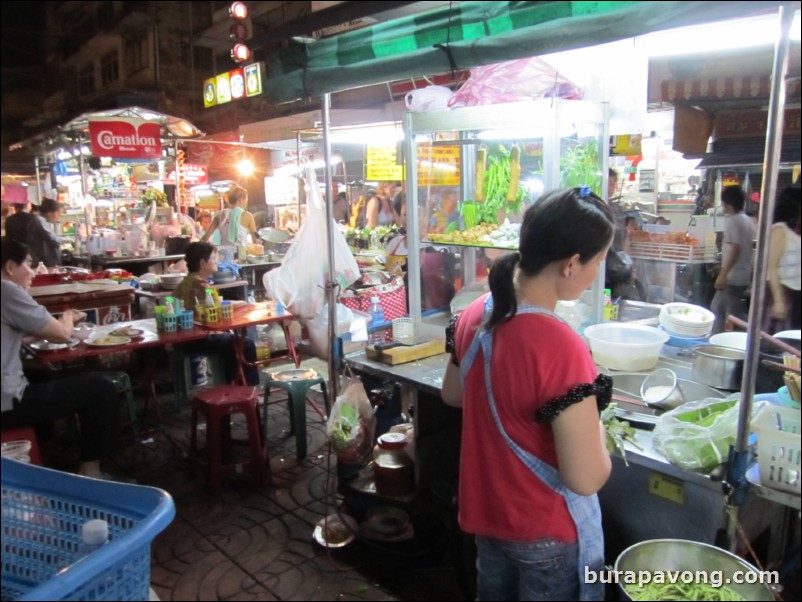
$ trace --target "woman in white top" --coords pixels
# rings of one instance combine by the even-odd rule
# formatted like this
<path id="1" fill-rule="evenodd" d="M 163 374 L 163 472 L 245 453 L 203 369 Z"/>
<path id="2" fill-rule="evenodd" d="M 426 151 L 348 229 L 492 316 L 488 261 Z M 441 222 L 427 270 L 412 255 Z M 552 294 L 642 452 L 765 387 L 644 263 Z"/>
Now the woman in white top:
<path id="1" fill-rule="evenodd" d="M 764 309 L 764 330 L 770 333 L 786 330 L 798 330 L 802 323 L 800 305 L 800 290 L 802 286 L 802 263 L 799 231 L 801 198 L 799 185 L 787 187 L 779 196 L 775 209 L 774 223 L 771 229 L 770 236 L 767 279 L 768 284 Z"/>
<path id="2" fill-rule="evenodd" d="M 245 245 L 254 241 L 256 234 L 256 227 L 253 215 L 245 209 L 248 202 L 248 191 L 237 185 L 233 185 L 226 195 L 226 203 L 227 207 L 215 215 L 209 227 L 201 241 L 208 241 L 214 232 L 219 229 L 221 241 L 221 245 Z"/>
<path id="3" fill-rule="evenodd" d="M 379 225 L 388 226 L 395 222 L 395 217 L 393 211 L 391 200 L 394 196 L 395 188 L 395 184 L 391 183 L 381 183 L 378 188 L 376 194 L 369 198 L 366 208 L 366 226 L 370 228 L 374 228 Z"/>

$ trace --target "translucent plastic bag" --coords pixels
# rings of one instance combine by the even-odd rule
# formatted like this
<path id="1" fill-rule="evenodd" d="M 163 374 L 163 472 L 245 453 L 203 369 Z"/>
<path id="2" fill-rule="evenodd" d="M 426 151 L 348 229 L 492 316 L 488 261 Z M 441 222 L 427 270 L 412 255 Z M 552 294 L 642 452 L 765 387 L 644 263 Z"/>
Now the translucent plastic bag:
<path id="1" fill-rule="evenodd" d="M 374 415 L 373 410 L 362 382 L 356 378 L 347 380 L 341 394 L 337 398 L 327 423 L 327 434 L 339 461 L 352 464 L 367 463 L 372 452 L 376 421 Z"/>
<path id="2" fill-rule="evenodd" d="M 448 87 L 431 85 L 421 89 L 416 89 L 409 92 L 405 97 L 405 103 L 408 110 L 412 112 L 431 112 L 445 110 L 449 107 L 449 102 L 452 92 Z"/>
<path id="3" fill-rule="evenodd" d="M 684 469 L 699 471 L 708 471 L 728 460 L 729 446 L 735 443 L 740 406 L 740 395 L 736 394 L 726 399 L 709 398 L 683 404 L 659 417 L 653 432 L 653 446 L 674 464 Z M 753 403 L 753 415 L 767 403 L 763 401 Z"/>
<path id="4" fill-rule="evenodd" d="M 494 104 L 548 98 L 583 99 L 584 91 L 562 76 L 546 62 L 536 57 L 532 57 L 473 68 L 469 78 L 451 97 L 448 103 L 448 107 Z"/>
<path id="5" fill-rule="evenodd" d="M 281 266 L 269 272 L 264 279 L 266 291 L 270 297 L 280 301 L 292 313 L 301 318 L 311 319 L 319 313 L 325 302 L 325 284 L 329 279 L 330 267 L 328 263 L 328 239 L 329 233 L 333 236 L 334 248 L 334 267 L 332 279 L 344 290 L 359 277 L 359 268 L 341 232 L 334 222 L 327 226 L 325 206 L 318 187 L 314 170 L 310 165 L 306 171 L 307 187 L 307 217 L 285 256 Z M 292 279 L 286 272 L 293 274 Z"/>

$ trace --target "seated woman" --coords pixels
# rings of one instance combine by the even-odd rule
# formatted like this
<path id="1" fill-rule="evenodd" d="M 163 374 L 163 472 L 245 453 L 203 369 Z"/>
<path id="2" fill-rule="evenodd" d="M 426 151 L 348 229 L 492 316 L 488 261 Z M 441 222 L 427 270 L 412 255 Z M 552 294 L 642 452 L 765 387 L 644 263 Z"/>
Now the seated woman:
<path id="1" fill-rule="evenodd" d="M 174 297 L 181 299 L 186 309 L 194 310 L 197 305 L 204 303 L 206 295 L 206 290 L 210 288 L 209 279 L 217 269 L 217 254 L 215 246 L 207 242 L 193 242 L 188 245 L 185 252 L 185 257 L 188 273 L 173 293 Z M 225 369 L 225 381 L 230 382 L 235 379 L 237 372 L 236 356 L 234 348 L 234 338 L 232 334 L 212 334 L 206 340 L 181 345 L 181 350 L 186 353 L 201 355 L 218 354 L 223 358 Z M 259 386 L 259 373 L 256 367 L 244 366 L 244 374 L 248 385 Z M 255 343 L 250 338 L 245 338 L 245 357 L 250 361 L 256 361 Z M 218 293 L 212 289 L 216 301 Z"/>
<path id="2" fill-rule="evenodd" d="M 120 438 L 119 408 L 115 401 L 117 394 L 113 383 L 100 374 L 88 374 L 40 383 L 29 383 L 23 371 L 20 355 L 22 340 L 25 335 L 35 335 L 55 343 L 65 343 L 70 340 L 74 323 L 87 317 L 83 312 L 71 309 L 64 311 L 58 319 L 52 316 L 45 307 L 36 302 L 28 292 L 34 275 L 27 247 L 20 242 L 3 237 L 0 255 L 0 284 L 2 288 L 1 312 L 2 322 L 0 345 L 2 352 L 2 426 L 6 428 L 32 425 L 78 414 L 81 427 L 79 474 L 97 478 L 109 478 L 101 472 L 100 460 L 117 451 Z"/>

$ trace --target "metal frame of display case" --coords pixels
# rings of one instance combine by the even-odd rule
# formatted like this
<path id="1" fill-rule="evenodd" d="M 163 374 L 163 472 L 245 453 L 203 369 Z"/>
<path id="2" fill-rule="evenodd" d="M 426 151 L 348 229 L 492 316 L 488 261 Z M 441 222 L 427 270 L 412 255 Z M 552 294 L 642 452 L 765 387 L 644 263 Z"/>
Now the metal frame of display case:
<path id="1" fill-rule="evenodd" d="M 408 256 L 418 258 L 420 251 L 418 175 L 415 135 L 430 135 L 439 132 L 458 132 L 462 138 L 453 142 L 469 152 L 461 152 L 460 175 L 461 201 L 465 200 L 465 191 L 473 188 L 475 173 L 471 159 L 475 154 L 473 146 L 465 140 L 465 132 L 498 130 L 521 133 L 519 140 L 528 140 L 526 132 L 538 130 L 542 132 L 543 146 L 543 171 L 544 189 L 549 190 L 558 187 L 560 182 L 560 129 L 567 124 L 592 124 L 595 128 L 600 162 L 602 190 L 606 190 L 608 177 L 608 104 L 555 98 L 541 100 L 469 107 L 429 113 L 406 113 L 404 117 L 404 152 L 406 161 Z M 412 260 L 408 262 L 409 314 L 414 320 L 417 330 L 421 325 L 422 315 L 420 262 Z M 604 267 L 592 286 L 592 322 L 600 322 L 602 318 L 604 281 Z M 468 283 L 474 279 L 475 247 L 463 247 L 463 282 Z M 437 246 L 449 246 L 448 242 L 436 242 Z"/>

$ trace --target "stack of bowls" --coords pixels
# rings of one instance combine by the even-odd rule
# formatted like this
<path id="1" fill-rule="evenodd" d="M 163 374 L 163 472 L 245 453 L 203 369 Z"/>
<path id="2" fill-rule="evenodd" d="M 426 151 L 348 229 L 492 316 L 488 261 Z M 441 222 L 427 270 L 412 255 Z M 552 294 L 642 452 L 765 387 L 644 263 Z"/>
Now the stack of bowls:
<path id="1" fill-rule="evenodd" d="M 183 273 L 176 273 L 174 274 L 162 274 L 160 280 L 160 288 L 167 290 L 173 290 L 178 287 L 180 283 L 184 278 L 187 275 Z"/>
<path id="2" fill-rule="evenodd" d="M 684 303 L 667 303 L 660 309 L 659 322 L 663 329 L 669 334 L 678 338 L 699 339 L 707 337 L 713 328 L 715 317 L 713 313 L 701 306 Z"/>

